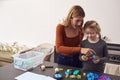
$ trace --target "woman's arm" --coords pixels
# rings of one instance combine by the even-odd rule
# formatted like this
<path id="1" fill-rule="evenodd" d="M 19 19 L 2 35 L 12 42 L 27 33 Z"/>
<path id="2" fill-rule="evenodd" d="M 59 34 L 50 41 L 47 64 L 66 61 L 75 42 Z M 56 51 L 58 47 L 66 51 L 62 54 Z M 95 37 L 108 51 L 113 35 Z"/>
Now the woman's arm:
<path id="1" fill-rule="evenodd" d="M 57 53 L 60 53 L 64 55 L 70 55 L 78 53 L 80 53 L 81 49 L 79 46 L 73 47 L 66 46 L 64 45 L 63 36 L 65 36 L 64 27 L 63 25 L 59 24 L 56 29 L 56 49 Z"/>

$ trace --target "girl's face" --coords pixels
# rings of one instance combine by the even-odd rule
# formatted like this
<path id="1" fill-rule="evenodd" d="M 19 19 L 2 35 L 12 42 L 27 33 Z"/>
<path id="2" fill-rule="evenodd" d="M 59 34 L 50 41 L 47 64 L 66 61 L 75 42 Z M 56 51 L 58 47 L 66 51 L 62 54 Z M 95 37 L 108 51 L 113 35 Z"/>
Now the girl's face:
<path id="1" fill-rule="evenodd" d="M 84 18 L 80 16 L 78 17 L 73 17 L 71 20 L 71 24 L 74 29 L 78 29 L 78 28 L 82 27 L 83 19 Z"/>
<path id="2" fill-rule="evenodd" d="M 87 37 L 88 38 L 93 40 L 97 38 L 97 32 L 95 30 L 90 28 L 86 28 L 85 30 L 85 34 Z"/>

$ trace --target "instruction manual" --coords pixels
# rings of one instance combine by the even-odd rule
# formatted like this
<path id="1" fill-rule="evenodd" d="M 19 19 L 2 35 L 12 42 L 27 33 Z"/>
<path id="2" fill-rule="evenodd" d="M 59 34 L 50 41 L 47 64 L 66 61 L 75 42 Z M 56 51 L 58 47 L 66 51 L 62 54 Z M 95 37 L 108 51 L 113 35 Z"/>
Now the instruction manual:
<path id="1" fill-rule="evenodd" d="M 26 72 L 14 78 L 17 80 L 57 80 L 53 78 L 52 77 L 38 74 L 31 72 Z"/>

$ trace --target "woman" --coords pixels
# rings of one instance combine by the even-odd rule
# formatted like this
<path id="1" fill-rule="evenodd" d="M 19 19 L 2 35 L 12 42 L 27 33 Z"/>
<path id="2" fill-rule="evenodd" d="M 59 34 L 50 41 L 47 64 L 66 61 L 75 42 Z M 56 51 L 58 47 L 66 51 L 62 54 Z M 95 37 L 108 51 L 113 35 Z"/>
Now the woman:
<path id="1" fill-rule="evenodd" d="M 91 49 L 87 48 L 83 48 L 79 47 L 80 42 L 82 41 L 83 37 L 82 27 L 85 15 L 85 13 L 82 7 L 81 7 L 77 5 L 76 5 L 72 7 L 69 12 L 66 18 L 63 22 L 63 24 L 58 24 L 56 30 L 56 51 L 58 54 L 58 62 L 57 60 L 58 64 L 59 64 L 71 66 L 78 67 L 82 68 L 82 63 L 83 62 L 79 61 L 79 55 L 80 53 L 84 54 L 88 53 L 92 53 L 95 52 Z"/>

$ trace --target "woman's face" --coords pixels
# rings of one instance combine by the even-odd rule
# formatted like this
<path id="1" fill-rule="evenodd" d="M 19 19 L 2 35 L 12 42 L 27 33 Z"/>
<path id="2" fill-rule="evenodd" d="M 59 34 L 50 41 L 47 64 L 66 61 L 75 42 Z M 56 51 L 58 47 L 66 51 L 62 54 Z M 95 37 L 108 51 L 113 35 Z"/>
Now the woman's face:
<path id="1" fill-rule="evenodd" d="M 94 29 L 88 28 L 85 29 L 85 36 L 86 34 L 87 38 L 92 39 L 96 39 L 97 35 L 97 33 Z"/>
<path id="2" fill-rule="evenodd" d="M 80 16 L 78 17 L 73 17 L 71 20 L 71 24 L 74 29 L 78 29 L 78 28 L 82 27 L 83 19 L 84 18 Z"/>

